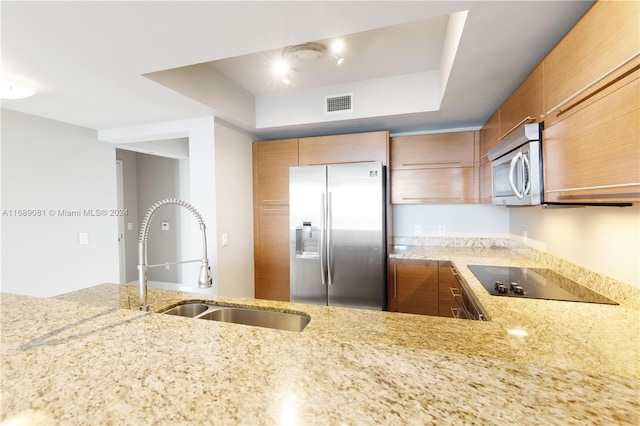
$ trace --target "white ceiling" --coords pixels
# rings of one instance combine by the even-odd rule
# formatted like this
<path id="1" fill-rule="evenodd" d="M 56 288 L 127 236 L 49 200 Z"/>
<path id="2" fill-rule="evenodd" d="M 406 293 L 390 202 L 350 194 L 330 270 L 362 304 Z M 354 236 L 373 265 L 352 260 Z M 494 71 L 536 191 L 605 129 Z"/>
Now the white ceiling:
<path id="1" fill-rule="evenodd" d="M 233 81 L 250 96 L 281 89 L 264 74 L 264 62 L 287 46 L 312 41 L 328 41 L 341 36 L 347 41 L 346 62 L 337 69 L 327 61 L 321 73 L 300 70 L 299 87 L 336 84 L 433 69 L 439 66 L 448 15 L 465 9 L 469 12 L 439 111 L 400 114 L 263 129 L 248 125 L 241 126 L 258 138 L 270 138 L 385 129 L 395 132 L 406 132 L 481 126 L 510 93 L 591 5 L 593 1 L 519 1 L 497 2 L 473 1 L 368 1 L 222 2 L 217 1 L 173 2 L 50 2 L 2 1 L 0 5 L 2 58 L 0 73 L 22 77 L 38 87 L 38 93 L 31 98 L 20 100 L 2 100 L 2 107 L 94 129 L 103 129 L 219 114 L 218 110 L 205 102 L 183 95 L 143 75 L 198 64 L 206 64 Z"/>

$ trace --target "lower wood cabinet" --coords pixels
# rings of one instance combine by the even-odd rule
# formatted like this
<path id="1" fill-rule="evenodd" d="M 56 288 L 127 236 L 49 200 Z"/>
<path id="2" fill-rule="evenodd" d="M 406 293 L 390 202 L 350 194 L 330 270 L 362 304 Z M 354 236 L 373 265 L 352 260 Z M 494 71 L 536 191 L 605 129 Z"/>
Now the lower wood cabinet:
<path id="1" fill-rule="evenodd" d="M 454 298 L 451 288 L 457 285 L 452 273 L 450 261 L 435 261 L 396 259 L 390 259 L 388 271 L 388 311 L 437 316 L 453 317 L 454 310 L 458 305 L 458 301 Z"/>
<path id="2" fill-rule="evenodd" d="M 451 263 L 447 261 L 439 261 L 439 311 L 438 315 L 444 317 L 455 317 L 459 304 L 460 285 L 457 279 L 455 279 Z"/>

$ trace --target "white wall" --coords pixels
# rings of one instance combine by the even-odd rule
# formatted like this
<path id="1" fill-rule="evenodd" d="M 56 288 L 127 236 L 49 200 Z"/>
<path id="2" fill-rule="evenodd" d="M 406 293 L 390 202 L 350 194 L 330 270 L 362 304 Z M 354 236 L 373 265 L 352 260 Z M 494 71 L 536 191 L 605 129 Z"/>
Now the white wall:
<path id="1" fill-rule="evenodd" d="M 640 288 L 640 203 L 629 207 L 598 207 L 547 209 L 540 207 L 533 207 L 510 209 L 510 231 L 516 236 L 521 236 L 523 231 L 527 231 L 528 239 L 543 246 L 549 253 Z"/>
<path id="2" fill-rule="evenodd" d="M 2 199 L 2 256 L 1 291 L 29 295 L 47 297 L 107 282 L 119 282 L 117 216 L 88 216 L 84 210 L 117 209 L 116 188 L 115 146 L 99 142 L 95 131 L 9 110 L 2 109 L 1 149 Z M 17 217 L 9 212 L 25 209 L 41 210 L 44 215 L 37 217 Z M 87 233 L 89 244 L 79 244 L 79 233 Z M 80 216 L 63 216 L 62 211 L 80 211 Z"/>
<path id="3" fill-rule="evenodd" d="M 492 237 L 506 237 L 509 233 L 509 209 L 497 206 L 476 204 L 442 205 L 393 205 L 393 235 L 406 237 L 411 236 L 440 236 L 440 226 L 444 224 L 445 236 Z M 416 232 L 416 226 L 420 227 L 420 233 Z"/>
<path id="4" fill-rule="evenodd" d="M 424 72 L 321 87 L 262 94 L 256 95 L 256 129 L 323 122 L 382 116 L 393 114 L 404 114 L 437 110 L 440 105 L 440 71 L 427 71 Z M 325 96 L 353 94 L 352 111 L 325 114 Z"/>
<path id="5" fill-rule="evenodd" d="M 218 251 L 218 294 L 222 296 L 254 298 L 253 232 L 252 163 L 252 139 L 217 121 L 215 125 L 216 158 L 217 203 L 218 207 L 217 223 L 218 235 L 217 241 Z M 222 234 L 228 234 L 228 246 L 222 246 Z"/>

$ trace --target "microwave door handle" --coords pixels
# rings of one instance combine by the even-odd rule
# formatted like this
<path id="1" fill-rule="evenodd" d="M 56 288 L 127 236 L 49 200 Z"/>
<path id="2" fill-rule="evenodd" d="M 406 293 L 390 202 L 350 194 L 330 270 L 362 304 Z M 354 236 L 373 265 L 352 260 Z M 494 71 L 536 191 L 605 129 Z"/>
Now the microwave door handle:
<path id="1" fill-rule="evenodd" d="M 530 162 L 526 154 L 522 156 L 523 162 L 523 170 L 524 178 L 523 193 L 522 191 L 523 196 L 529 194 L 531 187 L 531 179 L 530 166 Z"/>
<path id="2" fill-rule="evenodd" d="M 514 156 L 510 163 L 509 178 L 509 183 L 512 190 L 514 194 L 518 199 L 522 199 L 524 195 L 516 188 L 515 179 L 516 167 L 519 160 L 522 160 L 523 156 L 521 151 L 515 156 Z"/>

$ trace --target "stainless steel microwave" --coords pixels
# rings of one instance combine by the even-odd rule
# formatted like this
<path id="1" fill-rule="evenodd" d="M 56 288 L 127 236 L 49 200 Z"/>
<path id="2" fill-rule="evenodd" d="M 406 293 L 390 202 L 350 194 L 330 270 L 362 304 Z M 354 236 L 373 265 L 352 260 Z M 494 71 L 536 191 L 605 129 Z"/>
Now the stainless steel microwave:
<path id="1" fill-rule="evenodd" d="M 492 201 L 494 205 L 519 206 L 540 205 L 543 200 L 543 188 L 541 142 L 540 138 L 541 128 L 539 124 L 526 124 L 505 137 L 502 141 L 489 150 L 488 156 L 491 161 L 492 179 Z"/>

